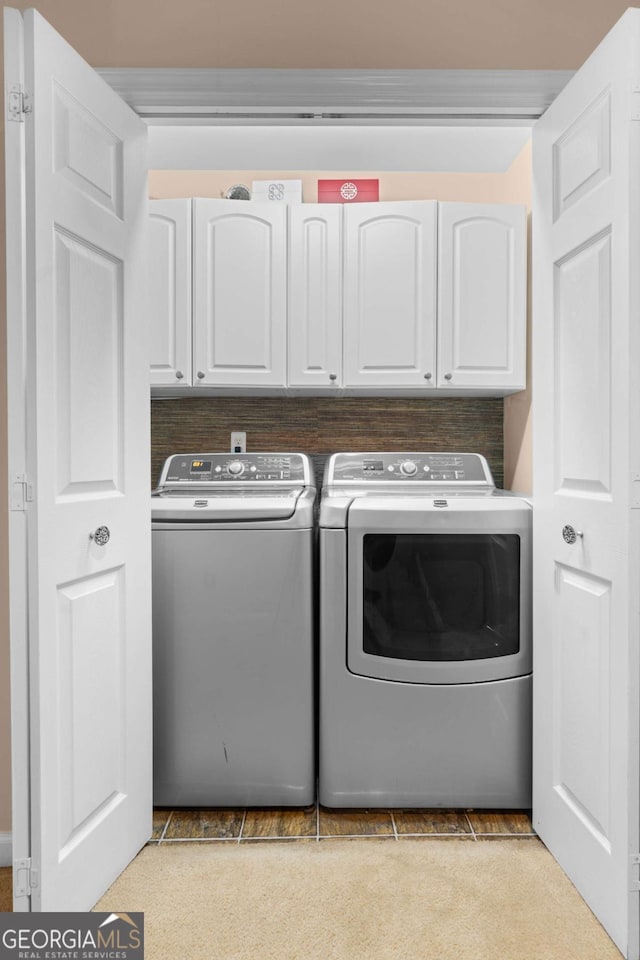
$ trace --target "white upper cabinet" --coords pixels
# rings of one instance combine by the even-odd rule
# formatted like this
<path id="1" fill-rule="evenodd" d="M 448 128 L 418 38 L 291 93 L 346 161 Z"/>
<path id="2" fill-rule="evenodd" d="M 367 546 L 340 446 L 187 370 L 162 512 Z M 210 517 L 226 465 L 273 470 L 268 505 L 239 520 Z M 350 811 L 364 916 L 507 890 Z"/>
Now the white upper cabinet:
<path id="1" fill-rule="evenodd" d="M 289 276 L 288 335 L 289 385 L 294 388 L 335 389 L 342 386 L 342 204 L 294 204 L 289 207 Z"/>
<path id="2" fill-rule="evenodd" d="M 150 215 L 148 231 L 149 255 L 149 283 L 148 287 L 150 327 L 151 385 L 165 387 L 182 386 L 191 384 L 192 343 L 191 338 L 191 199 L 186 199 L 150 200 L 149 207 Z"/>
<path id="3" fill-rule="evenodd" d="M 286 387 L 287 232 L 286 225 L 286 206 L 267 202 L 195 199 L 193 203 L 194 230 L 193 237 L 194 385 L 238 387 Z"/>
<path id="4" fill-rule="evenodd" d="M 501 388 L 515 390 L 525 387 L 526 295 L 526 208 L 521 206 L 490 204 L 449 203 L 439 203 L 438 248 L 438 371 L 437 384 L 439 388 Z"/>
<path id="5" fill-rule="evenodd" d="M 418 201 L 341 204 L 297 204 L 199 199 L 151 201 L 151 297 L 152 311 L 151 379 L 155 394 L 195 388 L 213 393 L 234 393 L 379 394 L 418 396 L 432 394 L 501 396 L 525 388 L 526 335 L 526 208 L 521 206 Z"/>
<path id="6" fill-rule="evenodd" d="M 437 203 L 432 201 L 345 204 L 344 214 L 344 387 L 404 387 L 428 389 L 435 385 L 436 323 L 436 251 Z"/>

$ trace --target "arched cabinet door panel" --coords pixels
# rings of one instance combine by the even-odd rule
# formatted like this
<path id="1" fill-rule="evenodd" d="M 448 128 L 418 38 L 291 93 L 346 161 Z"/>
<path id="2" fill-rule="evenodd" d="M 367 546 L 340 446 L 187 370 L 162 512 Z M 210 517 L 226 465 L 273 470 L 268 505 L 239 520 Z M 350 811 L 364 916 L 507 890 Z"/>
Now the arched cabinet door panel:
<path id="1" fill-rule="evenodd" d="M 426 391 L 435 385 L 436 307 L 436 246 L 437 204 L 435 201 L 356 203 L 344 207 L 344 387 L 424 387 Z"/>
<path id="2" fill-rule="evenodd" d="M 464 387 L 499 387 L 521 389 L 526 385 L 526 207 L 513 205 L 454 203 L 439 203 L 438 244 L 438 387 L 453 389 Z"/>
<path id="3" fill-rule="evenodd" d="M 287 247 L 286 206 L 275 203 L 204 199 L 196 198 L 193 205 L 194 228 L 193 240 L 194 250 L 193 299 L 194 325 L 194 386 L 253 386 L 284 387 L 286 383 L 287 287 Z"/>

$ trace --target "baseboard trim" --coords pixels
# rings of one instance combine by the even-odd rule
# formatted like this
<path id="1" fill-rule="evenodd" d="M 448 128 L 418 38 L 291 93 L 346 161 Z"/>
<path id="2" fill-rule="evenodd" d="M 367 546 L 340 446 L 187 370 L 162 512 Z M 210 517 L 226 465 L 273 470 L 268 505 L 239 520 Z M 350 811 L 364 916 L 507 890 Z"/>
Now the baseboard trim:
<path id="1" fill-rule="evenodd" d="M 0 832 L 0 867 L 12 866 L 12 836 L 11 832 Z"/>

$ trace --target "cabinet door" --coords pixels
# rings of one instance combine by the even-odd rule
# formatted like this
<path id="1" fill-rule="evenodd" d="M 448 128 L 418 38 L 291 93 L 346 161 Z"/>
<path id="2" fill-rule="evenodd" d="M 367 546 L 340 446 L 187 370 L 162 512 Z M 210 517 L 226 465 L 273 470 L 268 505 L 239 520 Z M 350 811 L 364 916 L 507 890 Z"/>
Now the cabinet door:
<path id="1" fill-rule="evenodd" d="M 196 199 L 194 203 L 194 384 L 204 386 L 213 385 L 233 387 L 286 386 L 286 207 L 278 203 L 228 200 Z"/>
<path id="2" fill-rule="evenodd" d="M 346 387 L 435 387 L 436 241 L 436 201 L 416 201 L 411 202 L 361 203 L 344 206 L 344 382 Z"/>
<path id="3" fill-rule="evenodd" d="M 183 386 L 191 384 L 191 199 L 186 199 L 150 200 L 149 247 L 149 298 L 151 377 L 151 386 Z"/>
<path id="4" fill-rule="evenodd" d="M 334 388 L 342 385 L 342 204 L 296 204 L 289 207 L 289 385 L 295 387 Z"/>
<path id="5" fill-rule="evenodd" d="M 492 204 L 439 203 L 438 314 L 438 387 L 476 387 L 522 389 L 525 385 L 526 315 L 526 207 Z"/>

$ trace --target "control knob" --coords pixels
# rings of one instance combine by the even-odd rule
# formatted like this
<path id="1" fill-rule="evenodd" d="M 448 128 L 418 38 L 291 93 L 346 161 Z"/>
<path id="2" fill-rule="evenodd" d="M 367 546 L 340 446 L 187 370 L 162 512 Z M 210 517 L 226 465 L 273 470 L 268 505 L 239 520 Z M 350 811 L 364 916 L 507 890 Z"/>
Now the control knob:
<path id="1" fill-rule="evenodd" d="M 415 462 L 410 460 L 407 460 L 402 463 L 400 467 L 401 473 L 406 476 L 411 476 L 416 474 L 418 468 Z"/>
<path id="2" fill-rule="evenodd" d="M 244 471 L 244 465 L 241 461 L 235 460 L 228 463 L 228 473 L 234 476 L 240 476 Z"/>

